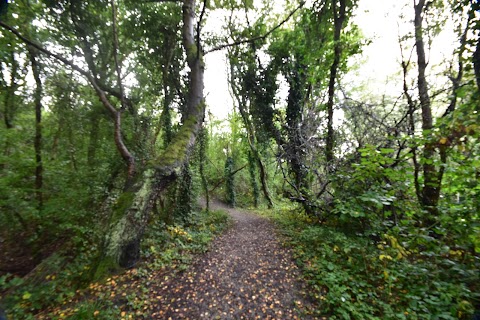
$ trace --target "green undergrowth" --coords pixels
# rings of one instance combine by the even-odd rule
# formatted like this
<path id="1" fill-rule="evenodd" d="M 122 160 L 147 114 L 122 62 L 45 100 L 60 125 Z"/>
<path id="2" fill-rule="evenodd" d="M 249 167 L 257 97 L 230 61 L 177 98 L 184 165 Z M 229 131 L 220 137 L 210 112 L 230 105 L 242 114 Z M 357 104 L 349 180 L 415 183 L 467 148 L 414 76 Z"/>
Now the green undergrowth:
<path id="1" fill-rule="evenodd" d="M 403 239 L 392 231 L 375 240 L 361 235 L 342 232 L 338 227 L 317 224 L 296 210 L 265 211 L 260 213 L 274 219 L 286 240 L 286 244 L 292 248 L 295 259 L 309 287 L 309 294 L 315 306 L 315 316 L 333 319 L 471 319 L 479 300 L 479 262 L 477 256 L 436 243 L 433 237 L 418 247 L 412 239 Z"/>
<path id="2" fill-rule="evenodd" d="M 202 211 L 193 213 L 182 221 L 167 225 L 160 221 L 152 223 L 142 243 L 142 261 L 137 267 L 109 277 L 94 283 L 77 283 L 81 280 L 80 269 L 88 271 L 89 267 L 85 260 L 79 265 L 69 265 L 62 264 L 62 270 L 53 265 L 48 267 L 48 272 L 42 273 L 42 278 L 28 285 L 24 279 L 7 276 L 0 278 L 0 291 L 10 292 L 4 301 L 6 309 L 10 319 L 143 319 L 147 319 L 150 308 L 155 304 L 148 289 L 156 279 L 168 277 L 178 271 L 186 269 L 196 254 L 204 252 L 208 249 L 210 242 L 229 225 L 230 221 L 227 213 L 223 211 Z"/>

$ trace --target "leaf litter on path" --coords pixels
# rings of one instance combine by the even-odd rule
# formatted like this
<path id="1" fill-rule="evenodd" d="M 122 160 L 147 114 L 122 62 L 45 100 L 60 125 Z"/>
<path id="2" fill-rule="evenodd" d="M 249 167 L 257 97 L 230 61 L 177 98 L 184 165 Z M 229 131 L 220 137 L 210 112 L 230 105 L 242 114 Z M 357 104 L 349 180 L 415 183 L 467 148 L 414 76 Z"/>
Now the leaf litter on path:
<path id="1" fill-rule="evenodd" d="M 283 247 L 279 241 L 272 223 L 266 219 L 240 210 L 223 207 L 221 208 L 228 211 L 234 221 L 233 226 L 213 242 L 209 251 L 198 257 L 189 269 L 157 284 L 153 283 L 150 289 L 150 296 L 158 297 L 158 301 L 153 301 L 151 318 L 156 319 L 309 319 L 309 303 L 302 292 L 306 287 L 299 279 L 299 272 L 291 257 L 289 250 Z M 216 203 L 217 208 L 223 205 Z"/>

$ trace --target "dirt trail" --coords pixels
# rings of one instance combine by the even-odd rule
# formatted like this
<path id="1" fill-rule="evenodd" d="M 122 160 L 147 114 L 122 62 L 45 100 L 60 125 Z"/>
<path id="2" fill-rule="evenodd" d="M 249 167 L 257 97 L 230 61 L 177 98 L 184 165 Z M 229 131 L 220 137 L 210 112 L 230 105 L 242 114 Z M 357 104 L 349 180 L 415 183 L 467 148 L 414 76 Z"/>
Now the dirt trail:
<path id="1" fill-rule="evenodd" d="M 216 239 L 207 253 L 199 257 L 189 269 L 166 282 L 161 288 L 155 288 L 156 294 L 159 295 L 157 310 L 152 315 L 154 319 L 308 319 L 309 317 L 302 314 L 307 303 L 300 292 L 305 289 L 298 279 L 298 271 L 292 260 L 289 251 L 281 246 L 272 225 L 268 220 L 241 210 L 227 208 L 219 203 L 214 203 L 213 207 L 227 210 L 234 220 L 234 225 L 224 234 Z"/>

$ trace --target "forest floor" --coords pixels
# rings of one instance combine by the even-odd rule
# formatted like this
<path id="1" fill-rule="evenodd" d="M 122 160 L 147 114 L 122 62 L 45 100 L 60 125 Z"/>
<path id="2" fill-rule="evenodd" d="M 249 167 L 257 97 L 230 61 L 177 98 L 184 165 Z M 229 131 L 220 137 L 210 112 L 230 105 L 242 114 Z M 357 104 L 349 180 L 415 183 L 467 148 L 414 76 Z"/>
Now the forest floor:
<path id="1" fill-rule="evenodd" d="M 292 259 L 290 251 L 282 245 L 272 223 L 267 219 L 242 210 L 229 208 L 216 201 L 211 208 L 226 210 L 233 219 L 233 225 L 225 233 L 214 240 L 208 252 L 199 256 L 187 270 L 151 287 L 150 291 L 158 297 L 157 304 L 153 307 L 152 318 L 159 319 L 309 319 L 310 304 L 305 294 L 306 286 L 300 279 L 300 274 Z"/>
<path id="2" fill-rule="evenodd" d="M 281 243 L 287 241 L 278 231 L 271 220 L 242 209 L 233 209 L 215 200 L 211 205 L 211 212 L 198 217 L 202 223 L 193 228 L 173 226 L 154 231 L 146 245 L 152 253 L 162 253 L 155 259 L 145 253 L 145 260 L 137 267 L 90 284 L 85 289 L 70 289 L 62 285 L 60 293 L 47 295 L 58 291 L 61 274 L 53 273 L 40 277 L 43 286 L 20 287 L 16 296 L 12 296 L 10 305 L 6 306 L 11 319 L 78 319 L 121 320 L 138 319 L 312 319 L 316 309 L 306 293 L 307 287 L 293 259 L 291 250 Z M 227 212 L 231 219 L 229 224 L 226 214 L 220 211 Z"/>

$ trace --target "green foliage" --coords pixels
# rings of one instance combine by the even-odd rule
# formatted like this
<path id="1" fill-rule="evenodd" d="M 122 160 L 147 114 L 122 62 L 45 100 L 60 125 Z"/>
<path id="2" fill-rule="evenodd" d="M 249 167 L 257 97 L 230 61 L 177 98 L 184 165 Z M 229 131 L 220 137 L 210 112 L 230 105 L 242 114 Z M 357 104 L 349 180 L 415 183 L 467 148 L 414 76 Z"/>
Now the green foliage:
<path id="1" fill-rule="evenodd" d="M 94 252 L 86 250 L 82 252 L 76 252 L 74 256 L 70 256 L 65 252 L 60 252 L 53 255 L 45 260 L 38 266 L 34 273 L 25 279 L 11 275 L 6 275 L 0 278 L 0 291 L 9 290 L 9 295 L 4 297 L 5 307 L 9 316 L 15 319 L 29 319 L 35 314 L 42 310 L 65 303 L 74 297 L 77 289 L 81 287 L 86 280 L 89 279 L 90 269 L 90 265 Z"/>
<path id="2" fill-rule="evenodd" d="M 194 209 L 200 174 L 204 192 L 211 188 L 231 205 L 259 204 L 258 168 L 248 143 L 255 144 L 278 198 L 287 196 L 303 203 L 307 218 L 299 208 L 291 215 L 285 212 L 277 216 L 292 246 L 318 305 L 318 316 L 346 319 L 440 319 L 467 318 L 478 304 L 480 239 L 479 134 L 478 95 L 471 55 L 477 45 L 478 15 L 473 14 L 478 5 L 464 0 L 451 2 L 453 9 L 450 13 L 442 1 L 430 3 L 425 15 L 430 41 L 446 26 L 445 15 L 453 12 L 458 36 L 463 34 L 461 13 L 468 11 L 472 19 L 458 61 L 464 64 L 455 72 L 454 63 L 434 75 L 447 74 L 456 90 L 443 83 L 434 102 L 441 112 L 445 99 L 457 108 L 434 123 L 434 127 L 419 134 L 418 105 L 407 106 L 391 97 L 382 97 L 377 106 L 368 104 L 371 97 L 352 105 L 348 86 L 339 82 L 347 98 L 335 96 L 335 105 L 344 111 L 345 121 L 337 131 L 336 163 L 327 165 L 320 155 L 324 148 L 325 96 L 337 44 L 341 46 L 338 81 L 350 70 L 349 57 L 360 51 L 360 30 L 349 21 L 357 2 L 346 0 L 346 25 L 339 42 L 334 40 L 334 1 L 316 1 L 307 4 L 266 38 L 229 48 L 233 83 L 238 91 L 238 101 L 246 110 L 243 123 L 235 112 L 226 126 L 210 119 L 208 133 L 202 131 L 198 157 L 178 171 L 198 124 L 194 117 L 186 118 L 182 127 L 177 122 L 185 115 L 187 78 L 181 33 L 182 17 L 179 3 L 117 2 L 119 49 L 112 53 L 111 7 L 109 1 L 50 1 L 39 2 L 17 1 L 1 19 L 19 29 L 22 34 L 82 64 L 105 90 L 114 107 L 121 108 L 113 56 L 117 56 L 129 102 L 122 114 L 121 136 L 135 157 L 139 172 L 150 166 L 182 177 L 158 202 L 160 214 L 154 218 L 142 251 L 149 261 L 138 271 L 142 278 L 152 270 L 167 267 L 182 269 L 190 262 L 192 253 L 205 251 L 213 236 L 228 224 L 225 213 L 197 213 Z M 75 73 L 48 59 L 42 60 L 45 65 L 42 135 L 44 206 L 39 210 L 35 200 L 35 149 L 33 143 L 35 119 L 26 48 L 11 33 L 2 30 L 0 36 L 0 179 L 0 227 L 0 237 L 6 249 L 4 263 L 11 258 L 26 264 L 0 277 L 0 291 L 9 293 L 5 301 L 12 318 L 30 318 L 41 310 L 69 302 L 79 289 L 90 281 L 95 270 L 98 277 L 111 270 L 93 267 L 108 223 L 121 217 L 131 207 L 133 193 L 124 193 L 125 167 L 115 145 L 113 122 L 93 90 Z M 252 1 L 220 0 L 207 3 L 207 9 L 231 9 L 234 14 L 259 9 L 257 21 L 251 21 L 241 30 L 231 30 L 232 39 L 254 38 L 265 34 L 282 19 L 269 14 L 273 1 L 258 9 Z M 421 207 L 422 171 L 423 165 L 434 165 L 442 180 L 439 206 L 428 212 Z M 81 303 L 73 318 L 120 318 L 107 293 L 93 303 Z M 140 312 L 146 305 L 131 292 L 126 299 L 131 309 Z M 288 86 L 289 98 L 283 102 L 279 94 L 282 85 Z M 430 143 L 437 155 L 425 157 L 424 148 Z M 200 48 L 216 43 L 219 39 L 201 39 Z M 248 162 L 248 170 L 235 171 Z M 24 256 L 13 254 L 18 248 Z"/>
<path id="3" fill-rule="evenodd" d="M 206 251 L 209 243 L 213 240 L 214 236 L 225 229 L 229 223 L 228 215 L 222 211 L 201 211 L 192 213 L 185 222 L 172 225 L 166 225 L 162 222 L 155 223 L 151 228 L 142 246 L 145 257 L 149 259 L 148 268 L 156 269 L 170 266 L 184 268 L 185 264 L 190 262 L 193 253 L 201 253 Z"/>
<path id="4" fill-rule="evenodd" d="M 183 166 L 181 176 L 177 185 L 177 189 L 175 215 L 176 217 L 180 217 L 184 220 L 187 220 L 188 216 L 192 213 L 195 197 L 193 190 L 192 172 L 188 164 Z"/>
<path id="5" fill-rule="evenodd" d="M 258 207 L 259 202 L 260 194 L 259 188 L 256 176 L 256 162 L 253 156 L 251 151 L 248 151 L 248 162 L 249 168 L 250 180 L 252 188 L 252 192 L 254 204 L 255 207 Z"/>
<path id="6" fill-rule="evenodd" d="M 286 236 L 288 245 L 292 246 L 295 258 L 309 286 L 309 294 L 315 302 L 318 317 L 326 316 L 332 319 L 432 319 L 469 319 L 478 296 L 478 286 L 480 261 L 466 251 L 456 251 L 440 244 L 437 240 L 430 238 L 420 246 L 414 248 L 412 238 L 419 235 L 402 236 L 393 232 L 383 234 L 377 243 L 366 237 L 346 233 L 325 225 L 313 225 L 309 217 L 300 215 L 291 209 L 268 214 L 277 221 L 282 231 Z"/>
<path id="7" fill-rule="evenodd" d="M 9 294 L 4 301 L 8 315 L 13 319 L 31 319 L 41 310 L 43 315 L 48 314 L 47 318 L 64 318 L 68 314 L 68 319 L 90 319 L 94 317 L 101 319 L 118 319 L 120 312 L 119 307 L 111 298 L 111 290 L 100 291 L 86 298 L 83 286 L 87 285 L 91 288 L 97 288 L 98 284 L 90 284 L 90 268 L 94 252 L 86 251 L 73 257 L 65 258 L 65 253 L 55 255 L 47 259 L 36 272 L 34 278 L 24 279 L 10 275 L 0 276 L 0 293 L 9 290 Z M 137 273 L 147 275 L 156 270 L 167 268 L 182 270 L 192 261 L 193 254 L 205 252 L 215 235 L 223 231 L 229 224 L 228 215 L 222 211 L 201 211 L 190 215 L 187 222 L 168 226 L 160 220 L 156 220 L 149 230 L 142 247 L 143 254 L 147 261 L 138 269 Z M 134 308 L 138 307 L 136 299 L 132 298 L 130 307 Z M 102 284 L 105 279 L 96 279 Z M 135 293 L 134 297 L 138 297 L 141 293 Z M 135 290 L 139 289 L 134 285 Z"/>
<path id="8" fill-rule="evenodd" d="M 229 156 L 226 160 L 225 163 L 225 168 L 224 173 L 226 188 L 226 201 L 231 207 L 235 207 L 236 203 L 235 198 L 236 197 L 235 190 L 235 180 L 233 172 L 234 170 L 234 162 L 233 158 Z"/>
<path id="9" fill-rule="evenodd" d="M 251 0 L 244 1 L 232 0 L 213 0 L 208 2 L 210 6 L 211 9 L 228 9 L 230 10 L 239 9 L 243 10 L 254 9 L 254 2 Z"/>
<path id="10" fill-rule="evenodd" d="M 351 167 L 347 167 L 343 171 L 339 171 L 334 179 L 334 188 L 340 191 L 336 193 L 335 201 L 332 212 L 342 224 L 348 229 L 356 229 L 363 232 L 376 232 L 393 223 L 397 223 L 399 218 L 405 214 L 411 216 L 413 210 L 418 210 L 412 200 L 411 187 L 414 183 L 405 178 L 413 175 L 409 167 L 401 163 L 394 167 L 395 159 L 395 153 L 393 149 L 385 148 L 378 150 L 374 146 L 369 145 L 359 151 L 360 160 Z"/>

